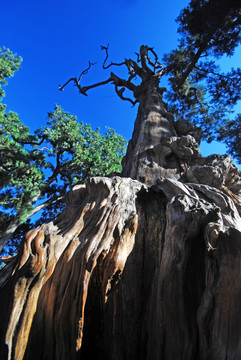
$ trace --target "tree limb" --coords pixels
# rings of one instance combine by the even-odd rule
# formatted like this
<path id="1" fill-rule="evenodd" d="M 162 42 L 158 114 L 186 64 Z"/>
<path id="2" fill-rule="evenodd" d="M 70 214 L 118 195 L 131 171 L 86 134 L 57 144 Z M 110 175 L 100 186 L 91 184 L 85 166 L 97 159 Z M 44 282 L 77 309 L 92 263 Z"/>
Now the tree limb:
<path id="1" fill-rule="evenodd" d="M 88 65 L 87 69 L 83 70 L 80 75 L 78 79 L 78 83 L 80 83 L 80 81 L 83 75 L 87 74 L 89 70 L 91 67 L 92 66 L 93 66 L 97 63 L 91 63 L 89 60 L 89 67 Z"/>
<path id="2" fill-rule="evenodd" d="M 53 196 L 53 197 L 47 200 L 43 203 L 37 206 L 29 213 L 29 217 L 28 218 L 32 216 L 44 208 L 48 206 L 54 202 L 56 202 L 61 200 L 65 197 L 63 196 Z"/>
<path id="3" fill-rule="evenodd" d="M 50 151 L 52 150 L 47 147 L 43 147 L 41 148 L 33 149 L 33 152 L 38 151 L 44 152 L 44 150 L 49 151 L 47 152 L 52 152 Z"/>
<path id="4" fill-rule="evenodd" d="M 86 86 L 82 87 L 78 82 L 77 78 L 72 78 L 67 81 L 64 85 L 58 87 L 60 91 L 64 90 L 64 87 L 72 81 L 74 82 L 74 85 L 78 87 L 80 93 L 83 95 L 87 96 L 86 92 L 90 89 L 103 85 L 104 85 L 112 81 L 111 77 L 106 80 L 98 83 L 92 84 L 94 85 Z"/>
<path id="5" fill-rule="evenodd" d="M 149 65 L 151 65 L 152 66 L 154 70 L 160 69 L 162 68 L 162 64 L 158 61 L 158 57 L 156 53 L 153 48 L 148 47 L 147 50 L 147 58 Z M 153 63 L 148 55 L 148 51 L 149 51 L 154 55 L 155 61 L 154 63 Z"/>
<path id="6" fill-rule="evenodd" d="M 44 141 L 44 139 L 39 140 L 39 142 L 35 141 L 27 140 L 22 140 L 22 141 L 16 137 L 11 133 L 11 136 L 14 141 L 21 145 L 34 145 L 38 146 L 42 144 Z"/>
<path id="7" fill-rule="evenodd" d="M 231 80 L 233 79 L 232 75 L 230 74 L 231 75 L 226 75 L 218 73 L 215 73 L 214 71 L 203 69 L 199 67 L 196 65 L 193 67 L 202 72 L 203 72 L 212 74 L 221 78 L 227 78 Z"/>
<path id="8" fill-rule="evenodd" d="M 123 100 L 125 100 L 131 102 L 134 107 L 135 105 L 138 101 L 137 99 L 134 101 L 131 99 L 123 96 L 124 90 L 125 92 L 125 87 L 123 87 L 120 89 L 118 89 L 118 85 L 115 85 L 115 90 L 118 96 Z"/>
<path id="9" fill-rule="evenodd" d="M 108 52 L 109 44 L 106 45 L 108 46 L 101 46 L 103 45 L 100 46 L 101 50 L 103 50 L 106 52 L 106 56 L 102 65 L 103 69 L 107 69 L 112 66 L 120 66 L 125 65 L 125 62 L 119 63 L 114 63 L 112 62 L 108 65 L 107 66 L 105 65 L 107 60 L 109 56 Z"/>
<path id="10" fill-rule="evenodd" d="M 153 49 L 143 45 L 140 48 L 140 54 L 137 54 L 137 62 L 133 60 L 131 59 L 125 59 L 125 61 L 118 63 L 111 62 L 109 65 L 106 65 L 109 55 L 108 51 L 109 47 L 109 43 L 107 46 L 101 46 L 101 50 L 104 50 L 106 54 L 104 61 L 102 65 L 103 69 L 107 69 L 113 66 L 119 66 L 126 65 L 129 75 L 128 79 L 126 80 L 117 76 L 117 75 L 112 72 L 110 73 L 110 77 L 106 80 L 87 86 L 81 86 L 80 82 L 82 75 L 86 74 L 90 68 L 93 64 L 89 62 L 88 68 L 81 73 L 79 79 L 75 77 L 71 78 L 63 85 L 58 87 L 61 90 L 63 90 L 65 86 L 71 82 L 74 82 L 74 86 L 78 87 L 80 93 L 87 96 L 87 91 L 93 88 L 104 85 L 108 83 L 114 84 L 116 93 L 122 100 L 126 100 L 132 103 L 133 107 L 138 101 L 138 93 L 142 92 L 137 90 L 137 89 L 141 90 L 142 88 L 144 89 L 148 83 L 151 77 L 156 78 L 154 79 L 159 80 L 166 70 L 162 69 L 162 65 L 158 62 L 158 58 L 156 54 Z M 125 88 L 129 90 L 133 93 L 135 100 L 129 98 L 124 96 L 123 95 Z M 136 76 L 140 77 L 142 81 L 141 85 L 135 85 L 132 81 Z M 152 61 L 148 53 L 149 51 L 154 57 L 154 61 Z M 136 63 L 141 61 L 141 67 Z M 149 67 L 150 65 L 153 69 L 153 70 Z"/>
<path id="11" fill-rule="evenodd" d="M 181 78 L 176 86 L 176 90 L 179 90 L 183 85 L 191 72 L 197 63 L 204 51 L 207 51 L 209 43 L 218 29 L 221 28 L 222 25 L 228 13 L 224 12 L 220 18 L 218 24 L 218 28 L 216 24 L 216 23 L 210 28 L 209 32 L 203 40 L 199 46 L 198 50 L 197 51 L 194 55 L 192 60 L 186 70 L 183 74 L 182 78 Z"/>

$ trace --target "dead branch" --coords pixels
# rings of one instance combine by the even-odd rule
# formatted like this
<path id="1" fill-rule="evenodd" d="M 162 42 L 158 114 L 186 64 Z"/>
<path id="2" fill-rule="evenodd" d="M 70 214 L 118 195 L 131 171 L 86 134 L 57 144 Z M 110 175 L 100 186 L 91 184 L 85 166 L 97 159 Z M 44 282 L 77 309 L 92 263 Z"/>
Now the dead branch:
<path id="1" fill-rule="evenodd" d="M 142 63 L 142 67 L 144 70 L 149 73 L 151 70 L 148 66 L 149 65 L 152 66 L 154 72 L 159 69 L 162 69 L 162 64 L 158 61 L 158 57 L 156 53 L 153 49 L 153 48 L 143 45 L 142 45 L 140 49 L 140 54 L 136 53 L 138 58 L 137 61 Z M 149 52 L 153 54 L 155 61 L 153 62 L 148 54 Z M 148 61 L 148 65 L 147 64 Z"/>
<path id="2" fill-rule="evenodd" d="M 81 93 L 86 96 L 87 96 L 86 92 L 91 89 L 96 87 L 104 85 L 111 82 L 112 81 L 112 77 L 111 77 L 106 80 L 100 82 L 87 86 L 81 87 L 79 83 L 78 86 L 80 93 Z"/>
<path id="3" fill-rule="evenodd" d="M 127 88 L 134 93 L 134 92 L 136 89 L 136 85 L 134 85 L 131 81 L 123 79 L 119 77 L 118 76 L 111 72 L 111 78 L 113 82 L 113 84 L 117 85 L 118 86 L 123 86 Z"/>
<path id="4" fill-rule="evenodd" d="M 128 71 L 131 76 L 128 80 L 129 81 L 130 81 L 137 76 L 137 75 L 143 79 L 143 71 L 134 60 L 130 59 L 124 59 L 126 60 L 120 63 L 116 63 L 112 62 L 108 65 L 107 66 L 105 65 L 107 60 L 109 56 L 108 50 L 109 46 L 109 44 L 105 47 L 106 46 L 101 46 L 101 50 L 105 50 L 106 54 L 106 56 L 102 66 L 104 68 L 102 69 L 107 69 L 112 66 L 120 66 L 124 65 L 127 67 Z"/>
<path id="5" fill-rule="evenodd" d="M 90 89 L 103 85 L 104 85 L 112 81 L 112 79 L 111 77 L 101 82 L 96 83 L 92 85 L 82 87 L 78 81 L 77 78 L 72 78 L 67 81 L 64 85 L 60 86 L 59 85 L 59 90 L 62 91 L 63 91 L 65 86 L 72 81 L 74 82 L 74 86 L 77 86 L 80 93 L 83 95 L 87 96 L 86 92 Z"/>
<path id="6" fill-rule="evenodd" d="M 139 64 L 140 60 L 140 54 L 136 52 L 135 53 L 137 57 L 137 61 Z"/>
<path id="7" fill-rule="evenodd" d="M 78 83 L 77 78 L 71 78 L 63 85 L 59 85 L 59 90 L 62 91 L 63 91 L 66 85 L 68 85 L 72 80 L 75 84 Z"/>
<path id="8" fill-rule="evenodd" d="M 125 100 L 131 102 L 134 107 L 135 105 L 138 101 L 137 98 L 134 102 L 131 98 L 125 97 L 123 96 L 124 90 L 125 92 L 125 87 L 123 87 L 120 89 L 118 89 L 118 85 L 115 85 L 115 90 L 118 96 L 123 100 Z"/>
<path id="9" fill-rule="evenodd" d="M 126 80 L 117 76 L 117 75 L 112 72 L 110 73 L 110 77 L 106 80 L 87 86 L 81 86 L 80 82 L 83 75 L 87 74 L 90 69 L 94 64 L 89 61 L 89 65 L 88 68 L 82 71 L 78 79 L 75 77 L 71 78 L 63 85 L 58 87 L 61 90 L 63 90 L 65 86 L 71 82 L 76 86 L 81 94 L 87 96 L 87 91 L 93 88 L 104 85 L 108 83 L 111 83 L 115 85 L 115 90 L 117 94 L 122 100 L 126 100 L 132 103 L 133 107 L 138 101 L 139 95 L 141 93 L 141 89 L 145 89 L 145 83 L 152 77 L 156 78 L 158 81 L 164 73 L 166 69 L 162 69 L 162 65 L 159 63 L 157 55 L 153 49 L 147 46 L 142 45 L 140 48 L 140 53 L 136 53 L 137 57 L 137 62 L 131 59 L 126 59 L 122 62 L 118 63 L 111 62 L 110 64 L 106 65 L 109 55 L 108 48 L 109 50 L 109 44 L 106 46 L 101 46 L 101 50 L 104 50 L 106 55 L 102 65 L 103 69 L 107 69 L 113 66 L 120 66 L 125 65 L 128 71 L 129 75 L 128 79 Z M 132 92 L 135 99 L 135 101 L 123 95 L 124 91 L 126 88 Z M 142 81 L 141 85 L 136 85 L 131 81 L 137 77 L 138 75 Z M 150 52 L 154 57 L 153 61 L 149 55 Z M 137 65 L 141 62 L 141 66 Z"/>
<path id="10" fill-rule="evenodd" d="M 147 58 L 149 65 L 151 65 L 152 66 L 154 70 L 161 69 L 162 69 L 162 64 L 158 61 L 158 57 L 156 53 L 153 48 L 148 48 L 147 54 Z M 154 63 L 153 63 L 148 55 L 148 51 L 149 51 L 154 55 L 155 61 Z"/>
<path id="11" fill-rule="evenodd" d="M 41 152 L 45 151 L 52 152 L 50 151 L 52 150 L 47 147 L 41 147 L 43 148 L 39 148 L 32 150 L 35 151 L 43 151 Z"/>
<path id="12" fill-rule="evenodd" d="M 107 69 L 112 66 L 120 66 L 125 65 L 125 62 L 120 63 L 116 63 L 112 62 L 108 65 L 107 66 L 105 65 L 107 60 L 109 56 L 108 52 L 109 44 L 106 45 L 108 46 L 101 46 L 103 45 L 100 46 L 101 50 L 103 50 L 106 52 L 106 56 L 104 60 L 103 65 L 102 64 L 103 69 Z"/>
<path id="13" fill-rule="evenodd" d="M 89 60 L 89 65 L 87 69 L 83 70 L 78 79 L 78 83 L 80 83 L 80 81 L 83 75 L 87 74 L 89 70 L 91 67 L 92 66 L 93 66 L 97 63 L 91 63 Z"/>
<path id="14" fill-rule="evenodd" d="M 148 47 L 144 45 L 143 44 L 140 48 L 140 60 L 142 67 L 145 71 L 146 73 L 150 73 L 151 71 L 151 70 L 147 65 L 146 60 L 148 56 L 147 57 L 148 51 Z"/>
<path id="15" fill-rule="evenodd" d="M 89 64 L 87 68 L 81 72 L 81 75 L 80 73 L 78 80 L 76 77 L 72 78 L 69 79 L 65 84 L 61 86 L 60 84 L 59 86 L 59 90 L 62 91 L 63 91 L 65 86 L 72 81 L 74 82 L 74 85 L 78 87 L 80 91 L 83 95 L 87 95 L 86 94 L 82 92 L 82 87 L 80 85 L 80 81 L 83 75 L 87 74 L 91 67 L 92 66 L 93 66 L 97 63 L 91 63 L 89 60 Z"/>

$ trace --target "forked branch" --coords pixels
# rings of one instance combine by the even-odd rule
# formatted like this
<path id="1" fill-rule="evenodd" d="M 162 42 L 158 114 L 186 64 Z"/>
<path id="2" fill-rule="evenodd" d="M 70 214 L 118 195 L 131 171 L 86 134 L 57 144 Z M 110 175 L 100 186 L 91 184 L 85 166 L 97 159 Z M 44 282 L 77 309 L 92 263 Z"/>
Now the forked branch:
<path id="1" fill-rule="evenodd" d="M 104 85 L 108 83 L 114 84 L 116 93 L 122 100 L 126 100 L 132 103 L 133 107 L 139 100 L 140 94 L 145 90 L 148 83 L 151 78 L 154 78 L 158 86 L 161 77 L 164 73 L 166 69 L 162 69 L 162 65 L 159 63 L 157 55 L 152 48 L 142 45 L 140 48 L 140 52 L 137 56 L 137 62 L 132 59 L 126 59 L 122 62 L 119 63 L 111 62 L 107 65 L 106 64 L 109 57 L 108 48 L 109 50 L 109 44 L 106 46 L 101 46 L 101 50 L 104 50 L 106 55 L 102 65 L 103 69 L 107 69 L 113 66 L 126 66 L 129 76 L 127 80 L 121 78 L 112 72 L 110 73 L 110 77 L 106 80 L 87 86 L 82 86 L 80 83 L 83 76 L 87 74 L 90 69 L 94 64 L 89 61 L 89 65 L 86 69 L 82 71 L 79 77 L 73 77 L 68 80 L 65 84 L 59 87 L 60 90 L 63 90 L 65 86 L 72 82 L 78 89 L 81 94 L 87 96 L 87 91 L 93 88 Z M 126 88 L 131 91 L 134 97 L 134 100 L 130 98 L 123 95 Z M 137 76 L 141 79 L 141 85 L 136 85 L 132 82 Z M 151 53 L 154 58 L 154 60 L 151 59 Z M 141 62 L 141 66 L 137 64 Z"/>
<path id="2" fill-rule="evenodd" d="M 81 73 L 78 78 L 78 80 L 75 76 L 75 78 L 70 78 L 65 84 L 61 86 L 60 84 L 59 86 L 59 90 L 62 91 L 67 84 L 72 81 L 74 82 L 75 86 L 77 86 L 79 89 L 80 81 L 83 75 L 87 74 L 91 67 L 92 66 L 93 66 L 97 63 L 91 63 L 89 60 L 89 64 L 87 68 L 81 72 Z M 85 95 L 87 94 L 82 93 Z"/>
<path id="3" fill-rule="evenodd" d="M 87 69 L 83 70 L 78 79 L 78 83 L 80 83 L 80 81 L 83 75 L 87 74 L 89 70 L 91 67 L 92 66 L 93 66 L 97 63 L 91 63 L 89 60 L 89 65 Z"/>
<path id="4" fill-rule="evenodd" d="M 120 66 L 125 65 L 125 62 L 117 63 L 113 63 L 112 61 L 109 65 L 105 65 L 107 60 L 109 56 L 108 52 L 109 44 L 106 45 L 108 46 L 103 46 L 101 45 L 100 47 L 102 51 L 103 49 L 106 53 L 106 56 L 102 65 L 103 69 L 107 69 L 112 66 Z"/>
<path id="5" fill-rule="evenodd" d="M 82 87 L 76 77 L 74 78 L 70 78 L 64 85 L 60 86 L 59 85 L 59 90 L 62 91 L 64 90 L 64 88 L 68 83 L 73 82 L 74 82 L 74 86 L 77 86 L 78 89 L 81 94 L 87 96 L 86 92 L 91 89 L 99 86 L 104 85 L 112 81 L 111 77 L 106 80 L 100 82 L 87 86 Z"/>
<path id="6" fill-rule="evenodd" d="M 137 62 L 142 64 L 142 67 L 146 69 L 150 70 L 148 66 L 147 65 L 147 61 L 149 65 L 152 66 L 154 72 L 159 69 L 162 69 L 162 64 L 158 61 L 158 57 L 156 53 L 153 48 L 143 45 L 142 45 L 140 49 L 140 53 L 137 53 L 136 51 L 137 58 Z M 152 61 L 150 56 L 149 55 L 149 51 L 154 57 L 154 62 Z"/>
<path id="7" fill-rule="evenodd" d="M 131 59 L 125 59 L 125 61 L 118 63 L 111 62 L 109 65 L 105 65 L 107 60 L 109 56 L 108 50 L 109 46 L 109 44 L 105 47 L 106 46 L 101 46 L 101 50 L 105 50 L 106 54 L 106 56 L 102 65 L 103 69 L 107 69 L 112 66 L 120 66 L 125 65 L 127 68 L 130 75 L 129 81 L 130 81 L 137 76 L 141 77 L 142 79 L 143 74 L 141 69 L 135 61 Z"/>
<path id="8" fill-rule="evenodd" d="M 130 98 L 126 97 L 123 96 L 124 90 L 125 92 L 125 87 L 123 87 L 119 89 L 118 90 L 118 85 L 115 85 L 115 90 L 118 96 L 123 100 L 125 100 L 131 102 L 134 107 L 135 105 L 138 101 L 137 98 L 135 101 Z"/>

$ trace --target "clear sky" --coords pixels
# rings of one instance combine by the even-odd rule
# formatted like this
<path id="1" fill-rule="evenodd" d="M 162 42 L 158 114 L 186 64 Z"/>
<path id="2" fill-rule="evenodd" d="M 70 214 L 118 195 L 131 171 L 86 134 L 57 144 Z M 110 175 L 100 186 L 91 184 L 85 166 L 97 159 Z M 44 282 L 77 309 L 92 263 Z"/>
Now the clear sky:
<path id="1" fill-rule="evenodd" d="M 41 125 L 45 125 L 47 113 L 53 110 L 55 104 L 61 105 L 66 111 L 78 116 L 78 120 L 91 124 L 92 128 L 100 127 L 103 133 L 106 126 L 113 128 L 118 133 L 130 140 L 138 106 L 132 108 L 130 103 L 120 100 L 115 93 L 113 86 L 109 84 L 89 91 L 87 97 L 78 94 L 77 89 L 70 85 L 62 92 L 58 91 L 58 85 L 63 83 L 73 76 L 78 76 L 88 65 L 89 60 L 97 63 L 83 79 L 82 85 L 87 85 L 109 78 L 108 70 L 102 70 L 101 66 L 105 55 L 100 49 L 100 45 L 110 44 L 110 59 L 117 62 L 123 59 L 132 57 L 142 44 L 153 46 L 161 59 L 163 54 L 175 48 L 177 43 L 177 25 L 175 21 L 181 9 L 188 4 L 189 0 L 105 0 L 101 1 L 93 0 L 87 1 L 76 0 L 1 0 L 1 40 L 0 47 L 5 46 L 23 58 L 22 67 L 9 82 L 6 88 L 6 96 L 4 100 L 10 110 L 16 111 L 24 124 L 30 127 L 32 131 Z M 221 144 L 201 146 L 203 155 L 207 155 L 213 152 L 225 152 L 225 147 Z"/>

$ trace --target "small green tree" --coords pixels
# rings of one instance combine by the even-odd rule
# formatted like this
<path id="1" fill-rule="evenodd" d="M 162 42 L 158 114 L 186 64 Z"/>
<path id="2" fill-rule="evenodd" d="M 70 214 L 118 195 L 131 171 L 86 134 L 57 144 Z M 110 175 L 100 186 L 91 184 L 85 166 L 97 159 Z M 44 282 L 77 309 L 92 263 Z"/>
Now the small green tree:
<path id="1" fill-rule="evenodd" d="M 30 135 L 28 127 L 23 126 L 16 114 L 10 113 L 3 118 L 0 124 L 1 139 L 0 144 L 0 181 L 1 185 L 0 196 L 0 203 L 2 211 L 1 222 L 1 246 L 2 248 L 20 226 L 28 219 L 41 210 L 46 209 L 41 219 L 43 223 L 43 217 L 49 221 L 56 216 L 57 209 L 63 206 L 63 195 L 73 186 L 79 183 L 85 183 L 91 176 L 104 176 L 114 172 L 121 172 L 121 161 L 126 149 L 126 140 L 109 128 L 103 136 L 98 129 L 94 132 L 89 124 L 79 123 L 76 117 L 66 112 L 59 106 L 55 106 L 54 112 L 49 112 L 47 126 L 37 129 L 34 135 Z"/>
<path id="2" fill-rule="evenodd" d="M 77 118 L 56 105 L 54 111 L 49 113 L 46 127 L 38 128 L 33 134 L 29 133 L 29 128 L 23 125 L 16 113 L 6 111 L 6 106 L 0 103 L 0 203 L 0 250 L 15 234 L 14 239 L 10 245 L 10 250 L 16 246 L 16 241 L 20 236 L 17 232 L 23 232 L 22 224 L 25 224 L 24 231 L 31 226 L 30 217 L 42 211 L 40 222 L 49 221 L 55 217 L 57 212 L 63 205 L 63 198 L 66 192 L 75 184 L 84 183 L 92 176 L 104 176 L 114 172 L 121 172 L 121 161 L 126 149 L 126 140 L 111 129 L 107 129 L 103 136 L 98 128 L 95 132 L 89 124 L 79 123 Z M 0 66 L 1 86 L 7 83 L 5 78 L 13 75 L 15 70 L 19 68 L 21 59 L 12 54 L 9 50 L 3 49 L 0 54 Z M 1 95 L 5 93 L 2 88 Z"/>

